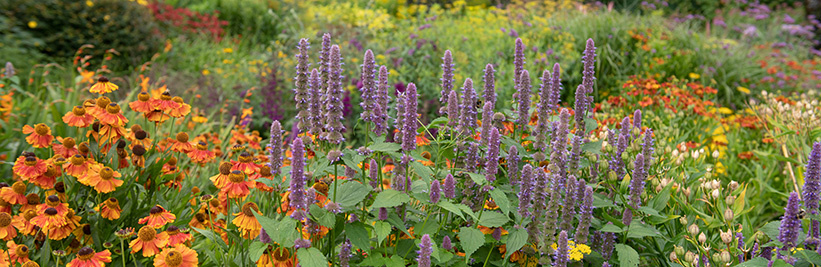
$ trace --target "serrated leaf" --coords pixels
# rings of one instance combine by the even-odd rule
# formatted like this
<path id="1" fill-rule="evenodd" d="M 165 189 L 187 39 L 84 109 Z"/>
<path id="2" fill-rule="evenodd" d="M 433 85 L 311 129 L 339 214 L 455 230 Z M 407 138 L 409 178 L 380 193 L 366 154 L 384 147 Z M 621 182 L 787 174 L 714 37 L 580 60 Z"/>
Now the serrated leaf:
<path id="1" fill-rule="evenodd" d="M 268 244 L 257 241 L 253 241 L 249 247 L 249 255 L 250 259 L 254 262 L 258 261 L 268 247 Z"/>
<path id="2" fill-rule="evenodd" d="M 316 205 L 311 205 L 309 213 L 313 216 L 320 225 L 325 227 L 332 228 L 335 224 L 335 215 L 329 211 L 322 208 Z"/>
<path id="3" fill-rule="evenodd" d="M 528 234 L 526 230 L 522 229 L 514 229 L 512 233 L 509 234 L 506 244 L 507 251 L 505 255 L 506 260 L 513 253 L 517 251 L 523 247 L 526 243 L 528 238 Z"/>
<path id="4" fill-rule="evenodd" d="M 343 209 L 347 211 L 354 209 L 356 205 L 360 204 L 363 199 L 370 193 L 372 189 L 368 186 L 355 181 L 348 181 L 341 184 L 337 189 L 336 194 L 334 194 L 334 190 L 329 190 L 329 194 L 328 199 L 333 200 L 336 196 L 336 201 Z M 333 183 L 328 187 L 333 188 Z M 335 180 L 334 183 L 341 181 L 339 180 Z"/>
<path id="5" fill-rule="evenodd" d="M 660 233 L 656 229 L 651 226 L 644 224 L 635 219 L 631 224 L 628 230 L 627 238 L 638 238 L 649 237 L 647 236 L 653 237 L 660 236 Z"/>
<path id="6" fill-rule="evenodd" d="M 346 236 L 350 239 L 353 244 L 354 245 L 365 251 L 370 251 L 370 240 L 369 235 L 366 229 L 366 225 L 360 222 L 354 223 L 346 224 L 345 227 Z"/>
<path id="7" fill-rule="evenodd" d="M 480 231 L 478 229 L 466 227 L 461 227 L 458 236 L 460 240 L 460 243 L 465 252 L 465 261 L 469 260 L 471 255 L 480 247 L 484 244 L 484 234 Z"/>
<path id="8" fill-rule="evenodd" d="M 297 259 L 299 260 L 299 264 L 304 267 L 328 267 L 328 262 L 324 255 L 317 248 L 311 247 L 309 248 L 301 248 L 297 250 Z"/>
<path id="9" fill-rule="evenodd" d="M 392 189 L 387 189 L 387 190 L 380 192 L 376 197 L 373 204 L 371 206 L 370 210 L 373 210 L 384 207 L 394 207 L 409 202 L 410 198 L 406 193 L 397 191 Z"/>
<path id="10" fill-rule="evenodd" d="M 464 220 L 466 220 L 459 207 L 447 201 L 440 201 L 437 205 L 450 212 L 453 214 L 458 216 Z"/>
<path id="11" fill-rule="evenodd" d="M 490 194 L 497 206 L 499 207 L 503 214 L 507 215 L 510 212 L 511 204 L 507 196 L 501 189 L 497 188 L 496 188 L 492 190 L 491 189 Z"/>
<path id="12" fill-rule="evenodd" d="M 483 226 L 490 227 L 501 227 L 506 223 L 510 221 L 509 217 L 500 213 L 491 211 L 485 211 L 479 219 L 479 224 Z"/>
<path id="13" fill-rule="evenodd" d="M 608 199 L 606 199 L 598 194 L 593 194 L 594 198 L 593 205 L 596 208 L 601 208 L 616 207 L 613 203 L 613 202 Z"/>
<path id="14" fill-rule="evenodd" d="M 430 184 L 430 180 L 434 175 L 430 168 L 424 165 L 420 162 L 419 161 L 415 161 L 410 164 L 413 169 L 413 171 L 427 183 Z"/>
<path id="15" fill-rule="evenodd" d="M 778 237 L 780 230 L 779 230 L 781 223 L 780 221 L 772 221 L 759 228 L 759 230 L 765 233 L 770 239 L 771 240 L 778 240 Z"/>
<path id="16" fill-rule="evenodd" d="M 470 172 L 466 172 L 473 181 L 475 183 L 478 185 L 484 185 L 487 181 L 484 175 L 479 174 Z"/>
<path id="17" fill-rule="evenodd" d="M 595 119 L 591 118 L 584 118 L 585 126 L 585 133 L 588 133 L 594 130 L 598 127 L 598 123 Z"/>
<path id="18" fill-rule="evenodd" d="M 639 256 L 637 252 L 631 247 L 624 244 L 616 244 L 615 247 L 618 256 L 619 262 L 619 267 L 637 267 L 639 263 Z"/>
<path id="19" fill-rule="evenodd" d="M 479 220 L 478 219 L 476 216 L 476 215 L 471 208 L 464 204 L 458 203 L 460 204 L 455 204 L 462 212 L 468 215 L 475 221 Z"/>
<path id="20" fill-rule="evenodd" d="M 619 233 L 623 232 L 624 230 L 624 229 L 615 225 L 611 224 L 608 224 L 604 226 L 600 231 L 604 232 Z"/>
<path id="21" fill-rule="evenodd" d="M 602 140 L 598 140 L 600 141 L 584 143 L 581 147 L 582 151 L 593 154 L 601 154 L 602 142 Z"/>
<path id="22" fill-rule="evenodd" d="M 395 143 L 375 143 L 368 147 L 370 150 L 382 152 L 392 152 L 397 151 L 399 150 L 401 146 L 399 144 Z"/>
<path id="23" fill-rule="evenodd" d="M 751 259 L 739 264 L 735 265 L 735 267 L 754 267 L 767 266 L 768 262 L 770 262 L 766 259 L 761 257 L 757 257 L 752 259 Z"/>
<path id="24" fill-rule="evenodd" d="M 373 226 L 377 239 L 377 243 L 379 244 L 389 236 L 391 231 L 391 227 L 389 223 L 381 221 L 376 221 Z"/>

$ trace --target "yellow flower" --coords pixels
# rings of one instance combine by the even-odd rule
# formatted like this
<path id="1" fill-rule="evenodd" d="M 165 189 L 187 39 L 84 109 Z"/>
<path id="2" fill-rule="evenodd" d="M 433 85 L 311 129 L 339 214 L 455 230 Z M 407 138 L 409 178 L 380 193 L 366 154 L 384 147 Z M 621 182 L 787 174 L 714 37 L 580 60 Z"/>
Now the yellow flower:
<path id="1" fill-rule="evenodd" d="M 750 89 L 747 89 L 749 88 L 739 86 L 738 88 L 737 86 L 737 89 L 738 91 L 743 93 L 745 94 L 749 94 L 751 93 Z"/>
<path id="2" fill-rule="evenodd" d="M 694 79 L 699 79 L 700 77 L 700 75 L 696 73 L 691 73 L 687 76 L 689 76 L 689 78 Z"/>
<path id="3" fill-rule="evenodd" d="M 734 112 L 730 109 L 725 107 L 722 107 L 718 109 L 718 112 L 724 114 L 731 114 Z"/>
<path id="4" fill-rule="evenodd" d="M 36 28 L 37 26 L 37 22 L 33 21 L 29 21 L 28 23 L 28 27 L 31 28 Z"/>
<path id="5" fill-rule="evenodd" d="M 210 71 L 206 69 L 207 70 L 203 70 L 202 73 L 202 75 L 206 76 L 210 74 Z"/>
<path id="6" fill-rule="evenodd" d="M 93 7 L 94 5 L 94 3 L 92 1 L 88 0 L 86 1 L 86 5 L 89 7 Z"/>

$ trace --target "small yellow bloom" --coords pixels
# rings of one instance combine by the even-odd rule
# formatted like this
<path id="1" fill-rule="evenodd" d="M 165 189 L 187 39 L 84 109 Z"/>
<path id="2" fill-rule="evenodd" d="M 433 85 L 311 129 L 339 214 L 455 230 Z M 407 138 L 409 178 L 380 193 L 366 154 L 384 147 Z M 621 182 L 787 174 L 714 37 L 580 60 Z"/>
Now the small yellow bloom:
<path id="1" fill-rule="evenodd" d="M 206 69 L 207 70 L 203 70 L 202 73 L 202 75 L 206 76 L 210 74 L 210 71 Z"/>
<path id="2" fill-rule="evenodd" d="M 749 88 L 739 86 L 738 88 L 737 86 L 737 89 L 738 91 L 743 93 L 745 94 L 749 94 L 751 93 L 750 89 L 747 89 Z"/>
<path id="3" fill-rule="evenodd" d="M 87 6 L 89 7 L 93 7 L 94 5 L 94 4 L 91 0 L 87 0 L 86 3 Z"/>
<path id="4" fill-rule="evenodd" d="M 722 107 L 718 109 L 718 112 L 724 114 L 731 114 L 734 112 L 730 109 L 725 107 Z"/>
<path id="5" fill-rule="evenodd" d="M 223 51 L 225 53 L 232 53 L 233 51 L 233 49 L 231 48 L 224 48 Z"/>
<path id="6" fill-rule="evenodd" d="M 689 78 L 694 79 L 699 79 L 700 77 L 700 75 L 696 73 L 691 73 L 687 76 L 689 76 Z"/>
<path id="7" fill-rule="evenodd" d="M 28 27 L 31 28 L 36 28 L 37 26 L 37 22 L 33 21 L 29 21 L 28 23 Z"/>

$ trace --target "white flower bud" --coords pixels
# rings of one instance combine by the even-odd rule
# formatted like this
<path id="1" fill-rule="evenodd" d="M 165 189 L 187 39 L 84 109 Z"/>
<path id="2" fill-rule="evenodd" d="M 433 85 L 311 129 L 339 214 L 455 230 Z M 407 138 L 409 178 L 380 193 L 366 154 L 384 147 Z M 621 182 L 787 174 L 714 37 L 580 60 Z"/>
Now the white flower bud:
<path id="1" fill-rule="evenodd" d="M 704 243 L 705 243 L 707 238 L 705 234 L 703 232 L 699 234 L 698 238 L 698 242 L 703 244 Z"/>
<path id="2" fill-rule="evenodd" d="M 714 199 L 718 199 L 720 197 L 720 193 L 719 189 L 714 189 L 711 193 L 712 198 Z"/>

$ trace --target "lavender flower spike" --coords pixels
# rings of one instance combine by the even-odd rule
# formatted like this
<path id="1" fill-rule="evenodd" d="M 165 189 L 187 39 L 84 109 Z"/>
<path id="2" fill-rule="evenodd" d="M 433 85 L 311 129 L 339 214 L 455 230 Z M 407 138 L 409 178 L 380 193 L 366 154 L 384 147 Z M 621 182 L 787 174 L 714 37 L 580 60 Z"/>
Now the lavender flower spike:
<path id="1" fill-rule="evenodd" d="M 453 69 L 454 65 L 452 55 L 450 50 L 446 50 L 442 59 L 444 61 L 441 65 L 443 73 L 441 80 L 441 95 L 440 102 L 443 106 L 447 104 L 449 95 L 453 88 L 453 75 L 454 77 Z M 440 115 L 446 111 L 444 109 L 440 109 Z"/>
<path id="2" fill-rule="evenodd" d="M 571 231 L 573 223 L 573 219 L 575 215 L 575 208 L 577 204 L 575 196 L 576 192 L 577 181 L 575 175 L 570 175 L 566 183 L 565 187 L 566 189 L 565 200 L 562 206 L 562 216 L 561 218 L 560 229 L 567 231 Z"/>
<path id="3" fill-rule="evenodd" d="M 778 240 L 784 245 L 781 249 L 780 252 L 789 254 L 790 249 L 795 248 L 797 245 L 798 238 L 801 231 L 801 219 L 799 218 L 800 206 L 798 193 L 792 192 L 789 197 L 784 216 L 782 218 L 779 230 Z"/>
<path id="4" fill-rule="evenodd" d="M 641 130 L 642 120 L 642 113 L 640 109 L 638 109 L 634 111 L 633 120 L 633 129 L 636 129 Z"/>
<path id="5" fill-rule="evenodd" d="M 378 97 L 376 85 L 376 65 L 374 56 L 372 51 L 369 48 L 365 53 L 362 66 L 361 64 L 361 74 L 360 79 L 362 83 L 360 90 L 362 101 L 359 105 L 363 108 L 363 112 L 361 115 L 362 119 L 369 122 L 375 122 L 376 118 L 375 115 L 376 111 L 374 109 L 378 101 Z"/>
<path id="6" fill-rule="evenodd" d="M 310 47 L 308 39 L 304 38 L 299 41 L 298 46 L 299 53 L 296 56 L 297 59 L 296 70 L 294 97 L 298 113 L 296 117 L 298 123 L 297 126 L 300 133 L 307 132 L 310 126 L 309 98 L 308 83 L 309 74 L 308 70 L 310 63 L 308 63 L 309 56 L 307 54 Z"/>
<path id="7" fill-rule="evenodd" d="M 273 120 L 271 126 L 270 131 L 270 135 L 268 147 L 269 151 L 269 165 L 271 173 L 274 177 L 280 174 L 283 161 L 282 157 L 283 153 L 282 144 L 283 146 L 282 134 L 282 130 L 280 122 L 276 120 Z"/>
<path id="8" fill-rule="evenodd" d="M 516 146 L 511 146 L 508 152 L 507 165 L 507 170 L 509 177 L 509 179 L 512 185 L 516 185 L 518 183 L 519 175 L 519 169 L 518 165 L 520 160 L 518 150 Z"/>
<path id="9" fill-rule="evenodd" d="M 388 77 L 389 73 L 386 66 L 380 66 L 378 74 L 377 91 L 376 93 L 377 97 L 376 102 L 376 110 L 374 124 L 375 124 L 374 131 L 377 135 L 380 135 L 386 131 L 387 127 L 386 123 L 388 119 L 388 106 L 389 98 L 388 89 L 391 87 L 388 83 Z"/>
<path id="10" fill-rule="evenodd" d="M 379 170 L 378 165 L 375 159 L 371 159 L 369 163 L 369 173 L 370 183 L 369 183 L 372 188 L 375 189 L 379 188 L 379 182 L 380 184 L 378 173 L 379 175 Z"/>
<path id="11" fill-rule="evenodd" d="M 519 83 L 517 85 L 518 115 L 517 119 L 515 123 L 524 128 L 528 123 L 530 119 L 529 113 L 530 103 L 531 86 L 531 82 L 528 70 L 523 70 L 520 75 L 518 79 Z"/>
<path id="12" fill-rule="evenodd" d="M 450 92 L 448 99 L 447 108 L 448 121 L 448 125 L 451 129 L 455 129 L 459 122 L 459 114 L 460 116 L 459 107 L 460 109 L 459 102 L 459 96 L 457 91 L 454 90 Z"/>
<path id="13" fill-rule="evenodd" d="M 448 174 L 445 179 L 444 181 L 443 190 L 444 196 L 449 199 L 452 199 L 456 197 L 455 192 L 455 180 L 453 176 L 454 175 Z"/>
<path id="14" fill-rule="evenodd" d="M 426 234 L 422 236 L 421 241 L 419 245 L 420 249 L 417 251 L 418 255 L 417 259 L 418 267 L 431 267 L 431 260 L 430 258 L 433 251 L 433 245 L 430 236 Z"/>
<path id="15" fill-rule="evenodd" d="M 394 135 L 394 142 L 401 144 L 403 140 L 402 136 L 403 128 L 404 130 L 406 108 L 405 107 L 405 93 L 398 93 L 396 100 L 395 106 L 396 112 L 396 117 L 394 121 L 394 128 L 398 130 Z"/>
<path id="16" fill-rule="evenodd" d="M 403 132 L 402 150 L 406 152 L 416 149 L 416 134 L 418 126 L 417 117 L 417 112 L 418 98 L 416 85 L 413 83 L 409 83 L 405 93 L 406 94 L 405 105 L 405 114 Z"/>
<path id="17" fill-rule="evenodd" d="M 815 142 L 808 158 L 806 168 L 804 175 L 805 182 L 803 188 L 803 198 L 806 209 L 812 214 L 817 214 L 819 209 L 819 201 L 821 201 L 821 142 Z M 819 222 L 815 220 L 811 220 L 809 236 L 816 239 L 819 239 Z"/>
<path id="18" fill-rule="evenodd" d="M 593 206 L 593 189 L 589 186 L 585 186 L 583 196 L 578 196 L 582 198 L 582 203 L 580 206 L 580 219 L 576 229 L 575 236 L 575 241 L 582 244 L 586 244 L 588 241 L 589 229 L 592 218 Z"/>
<path id="19" fill-rule="evenodd" d="M 584 134 L 586 127 L 586 123 L 584 120 L 588 108 L 587 104 L 587 97 L 585 93 L 586 92 L 583 85 L 579 85 L 576 90 L 575 95 L 575 103 L 574 108 L 575 112 L 574 116 L 576 124 L 575 125 L 578 133 Z"/>
<path id="20" fill-rule="evenodd" d="M 329 85 L 326 97 L 327 97 L 326 102 L 324 103 L 327 112 L 325 115 L 325 130 L 326 131 L 325 139 L 332 143 L 337 144 L 343 143 L 345 139 L 341 133 L 345 131 L 343 114 L 343 104 L 342 100 L 343 96 L 342 79 L 342 59 L 339 46 L 335 45 L 331 47 L 331 67 L 329 79 Z"/>
<path id="21" fill-rule="evenodd" d="M 595 74 L 596 48 L 592 39 L 588 39 L 586 43 L 586 47 L 584 53 L 582 57 L 583 65 L 582 80 L 582 84 L 586 90 L 586 94 L 590 94 L 593 93 L 593 89 L 595 78 Z"/>
<path id="22" fill-rule="evenodd" d="M 553 71 L 551 75 L 550 84 L 549 82 L 550 88 L 549 92 L 550 90 L 549 110 L 554 110 L 558 108 L 558 103 L 560 99 L 561 89 L 562 91 L 560 72 L 560 67 L 559 63 L 555 63 L 553 67 Z"/>
<path id="23" fill-rule="evenodd" d="M 339 258 L 339 263 L 341 267 L 346 267 L 350 266 L 349 263 L 350 258 L 352 254 L 351 249 L 352 245 L 350 241 L 346 239 L 342 244 L 340 249 Z"/>
<path id="24" fill-rule="evenodd" d="M 451 240 L 449 236 L 445 236 L 443 239 L 442 244 L 442 248 L 446 250 L 451 250 L 452 248 L 452 244 Z"/>
<path id="25" fill-rule="evenodd" d="M 544 70 L 541 79 L 541 83 L 539 91 L 539 101 L 537 104 L 537 110 L 538 118 L 536 126 L 534 130 L 535 138 L 534 148 L 535 150 L 533 157 L 536 161 L 541 162 L 546 158 L 545 152 L 547 148 L 547 135 L 549 131 L 549 118 L 551 109 L 550 100 L 551 96 L 550 87 L 551 87 L 550 82 L 551 82 L 548 70 Z"/>
<path id="26" fill-rule="evenodd" d="M 322 96 L 323 98 L 321 78 L 319 73 L 317 69 L 312 69 L 309 79 L 310 97 L 308 109 L 309 115 L 310 127 L 309 131 L 312 135 L 316 135 L 320 134 L 324 126 L 323 122 L 322 103 Z"/>
<path id="27" fill-rule="evenodd" d="M 568 236 L 567 232 L 563 230 L 559 233 L 558 238 L 557 245 L 557 249 L 555 253 L 555 261 L 553 266 L 558 267 L 566 267 L 568 262 L 569 257 L 568 244 Z"/>
<path id="28" fill-rule="evenodd" d="M 431 203 L 435 204 L 439 202 L 441 196 L 440 181 L 436 179 L 432 179 L 431 182 L 430 192 L 429 194 Z"/>
<path id="29" fill-rule="evenodd" d="M 646 168 L 644 165 L 644 158 L 643 154 L 639 153 L 636 157 L 634 162 L 635 166 L 634 170 L 633 170 L 631 182 L 629 186 L 630 188 L 630 195 L 629 197 L 630 203 L 636 210 L 641 204 L 641 193 L 644 192 L 645 183 L 646 175 L 647 175 Z"/>
<path id="30" fill-rule="evenodd" d="M 462 104 L 459 128 L 461 133 L 470 136 L 472 136 L 475 129 L 477 125 L 476 94 L 473 85 L 472 79 L 466 78 L 462 89 L 463 91 Z"/>
<path id="31" fill-rule="evenodd" d="M 301 138 L 294 138 L 291 148 L 292 154 L 291 167 L 291 173 L 290 171 L 291 178 L 289 192 L 289 200 L 290 198 L 289 206 L 297 209 L 292 213 L 291 217 L 299 221 L 300 221 L 306 218 L 306 212 L 305 210 L 308 206 L 306 192 L 304 188 L 306 184 L 306 178 L 304 174 L 305 162 L 305 149 Z"/>
<path id="32" fill-rule="evenodd" d="M 524 47 L 523 42 L 521 38 L 517 38 L 515 42 L 514 57 L 514 85 L 519 85 L 519 78 L 521 74 L 524 70 L 525 59 L 524 54 Z"/>
<path id="33" fill-rule="evenodd" d="M 487 64 L 484 73 L 483 82 L 484 80 L 484 95 L 483 95 L 485 103 L 491 103 L 491 107 L 495 106 L 496 99 L 495 84 L 495 70 L 491 64 Z"/>
<path id="34" fill-rule="evenodd" d="M 533 195 L 532 196 L 533 177 L 534 179 L 533 169 L 530 164 L 526 164 L 522 170 L 521 182 L 521 186 L 518 193 L 519 201 L 518 211 L 522 218 L 528 218 L 532 215 L 529 210 L 530 208 Z"/>
<path id="35" fill-rule="evenodd" d="M 485 102 L 483 108 L 482 114 L 481 141 L 481 145 L 487 145 L 488 138 L 485 138 L 489 135 L 491 127 L 493 129 L 493 118 L 494 114 L 493 109 L 493 103 Z"/>
<path id="36" fill-rule="evenodd" d="M 500 144 L 500 133 L 495 127 L 491 129 L 488 142 L 489 142 L 489 146 L 486 158 L 487 162 L 485 171 L 486 175 L 486 180 L 490 183 L 494 182 L 496 178 L 495 176 L 497 172 L 498 168 L 498 163 Z"/>
<path id="37" fill-rule="evenodd" d="M 327 112 L 327 108 L 324 103 L 326 102 L 327 94 L 330 83 L 329 84 L 331 69 L 331 56 L 330 58 L 331 50 L 331 37 L 329 33 L 324 33 L 322 40 L 321 49 L 319 57 L 319 64 L 320 84 L 321 82 L 320 91 L 320 95 L 319 97 L 321 102 L 320 110 L 322 111 L 319 113 L 323 115 L 320 122 L 323 128 L 326 122 L 324 116 Z"/>

